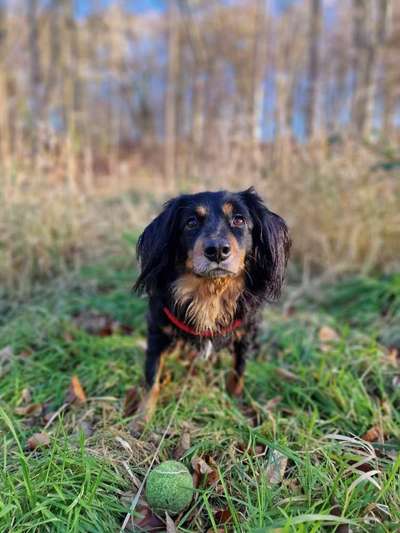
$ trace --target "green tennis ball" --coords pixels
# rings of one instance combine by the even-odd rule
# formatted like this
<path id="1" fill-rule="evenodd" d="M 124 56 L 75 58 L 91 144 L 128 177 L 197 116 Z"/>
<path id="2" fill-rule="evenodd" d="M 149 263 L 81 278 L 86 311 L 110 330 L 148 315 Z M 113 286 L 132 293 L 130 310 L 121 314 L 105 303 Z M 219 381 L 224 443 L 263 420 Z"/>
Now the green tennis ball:
<path id="1" fill-rule="evenodd" d="M 160 464 L 150 472 L 147 480 L 145 493 L 147 504 L 156 512 L 162 512 L 166 511 L 170 514 L 176 514 L 185 509 L 191 502 L 193 495 L 193 481 L 190 473 L 186 466 L 177 461 L 171 460 Z"/>

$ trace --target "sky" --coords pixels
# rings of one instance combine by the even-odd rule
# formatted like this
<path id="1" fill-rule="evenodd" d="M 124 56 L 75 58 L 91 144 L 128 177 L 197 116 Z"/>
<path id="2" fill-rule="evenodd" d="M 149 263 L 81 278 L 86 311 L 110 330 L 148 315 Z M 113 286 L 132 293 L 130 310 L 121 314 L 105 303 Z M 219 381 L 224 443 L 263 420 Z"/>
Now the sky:
<path id="1" fill-rule="evenodd" d="M 150 11 L 161 11 L 165 10 L 168 0 L 74 0 L 75 10 L 76 14 L 80 18 L 84 17 L 91 13 L 93 10 L 105 8 L 106 7 L 114 2 L 118 2 L 128 10 L 137 13 L 144 13 Z M 302 0 L 269 0 L 273 12 L 278 13 L 288 7 L 289 5 Z M 221 2 L 228 2 L 232 0 L 221 0 Z M 324 0 L 329 3 L 332 3 L 332 0 Z"/>
<path id="2" fill-rule="evenodd" d="M 144 13 L 150 11 L 164 11 L 166 3 L 165 0 L 74 0 L 75 11 L 78 17 L 82 18 L 90 14 L 95 10 L 105 8 L 113 3 L 118 3 L 126 8 L 127 10 L 138 13 Z"/>

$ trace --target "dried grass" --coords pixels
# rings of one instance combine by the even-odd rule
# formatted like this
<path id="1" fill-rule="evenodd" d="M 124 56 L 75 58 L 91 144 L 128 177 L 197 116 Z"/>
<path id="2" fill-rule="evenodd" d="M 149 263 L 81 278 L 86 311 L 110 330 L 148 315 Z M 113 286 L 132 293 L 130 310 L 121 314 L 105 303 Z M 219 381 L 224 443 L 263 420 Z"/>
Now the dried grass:
<path id="1" fill-rule="evenodd" d="M 181 147 L 178 162 L 178 175 L 175 183 L 166 183 L 153 159 L 143 159 L 136 153 L 110 165 L 94 161 L 91 168 L 98 169 L 97 174 L 85 172 L 84 161 L 78 160 L 71 163 L 68 153 L 53 152 L 43 153 L 32 175 L 28 174 L 29 162 L 23 161 L 3 169 L 6 176 L 0 187 L 0 279 L 3 286 L 25 290 L 34 280 L 62 273 L 76 267 L 88 258 L 115 251 L 123 232 L 142 229 L 164 199 L 180 191 L 226 188 L 239 190 L 253 184 L 266 199 L 270 207 L 280 213 L 289 223 L 293 240 L 293 264 L 299 264 L 305 276 L 321 273 L 339 274 L 349 272 L 393 271 L 399 267 L 400 237 L 400 183 L 394 172 L 375 170 L 376 163 L 383 157 L 379 151 L 366 145 L 344 142 L 337 146 L 321 142 L 302 147 L 287 141 L 262 149 L 237 144 L 220 150 L 218 155 L 211 145 L 209 154 L 203 155 L 203 165 L 195 161 L 188 150 Z M 75 170 L 73 180 L 65 169 L 71 169 Z"/>

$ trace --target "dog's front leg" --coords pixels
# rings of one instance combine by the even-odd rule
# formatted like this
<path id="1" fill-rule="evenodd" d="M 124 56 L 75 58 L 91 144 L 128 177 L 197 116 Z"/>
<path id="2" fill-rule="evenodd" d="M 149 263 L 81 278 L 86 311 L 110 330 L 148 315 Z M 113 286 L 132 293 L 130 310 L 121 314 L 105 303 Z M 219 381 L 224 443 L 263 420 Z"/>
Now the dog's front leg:
<path id="1" fill-rule="evenodd" d="M 233 367 L 227 375 L 226 386 L 228 393 L 233 396 L 240 396 L 242 393 L 244 385 L 244 375 L 246 360 L 246 355 L 250 345 L 249 338 L 245 336 L 234 341 L 233 350 Z"/>
<path id="2" fill-rule="evenodd" d="M 142 423 L 147 423 L 152 417 L 156 407 L 160 389 L 160 377 L 162 369 L 163 355 L 171 344 L 171 338 L 158 328 L 154 330 L 149 329 L 148 340 L 148 345 L 146 353 L 145 368 L 146 393 L 138 408 L 137 415 L 134 420 L 132 426 L 136 427 Z"/>

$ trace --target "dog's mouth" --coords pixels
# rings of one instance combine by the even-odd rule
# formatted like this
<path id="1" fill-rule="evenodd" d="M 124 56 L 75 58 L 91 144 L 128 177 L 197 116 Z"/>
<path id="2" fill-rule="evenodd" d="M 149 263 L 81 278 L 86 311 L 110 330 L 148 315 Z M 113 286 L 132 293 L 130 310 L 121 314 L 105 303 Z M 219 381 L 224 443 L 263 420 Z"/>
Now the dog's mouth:
<path id="1" fill-rule="evenodd" d="M 202 277 L 215 279 L 216 278 L 228 277 L 236 275 L 235 274 L 235 273 L 225 268 L 221 267 L 216 267 L 207 270 L 203 272 L 196 274 Z"/>

